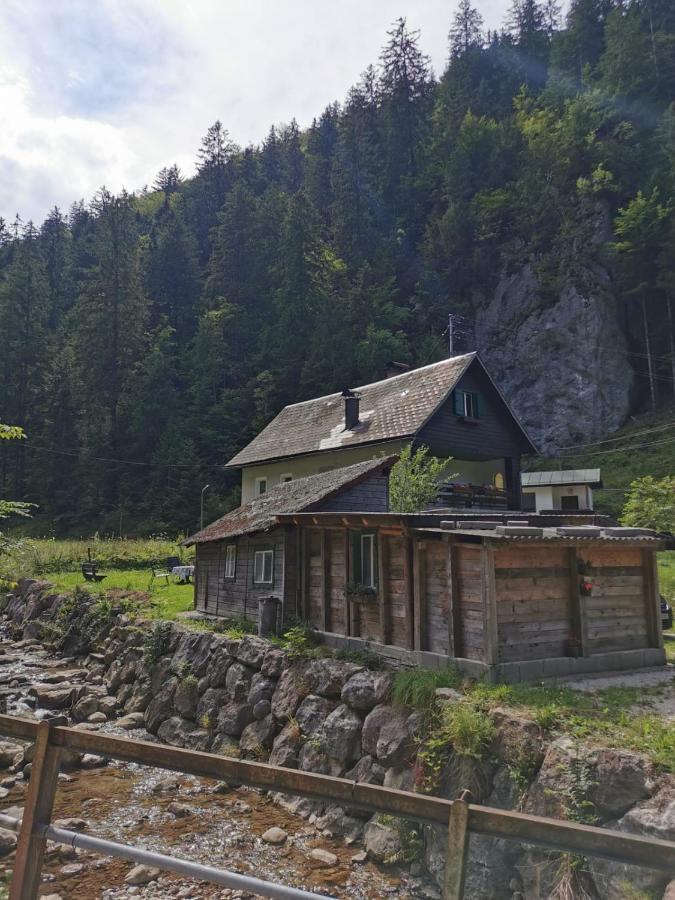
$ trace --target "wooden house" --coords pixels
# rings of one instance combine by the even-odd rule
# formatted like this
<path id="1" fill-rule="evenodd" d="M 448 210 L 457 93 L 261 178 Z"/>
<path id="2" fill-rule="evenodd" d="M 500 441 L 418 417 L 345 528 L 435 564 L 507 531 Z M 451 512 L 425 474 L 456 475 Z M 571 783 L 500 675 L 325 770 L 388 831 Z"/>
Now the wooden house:
<path id="1" fill-rule="evenodd" d="M 398 455 L 404 446 L 427 446 L 435 457 L 452 459 L 448 469 L 448 483 L 441 487 L 441 505 L 449 507 L 520 509 L 520 455 L 536 452 L 534 446 L 476 353 L 469 353 L 388 377 L 383 380 L 285 407 L 256 437 L 226 464 L 242 470 L 242 504 L 277 485 L 384 455 Z"/>

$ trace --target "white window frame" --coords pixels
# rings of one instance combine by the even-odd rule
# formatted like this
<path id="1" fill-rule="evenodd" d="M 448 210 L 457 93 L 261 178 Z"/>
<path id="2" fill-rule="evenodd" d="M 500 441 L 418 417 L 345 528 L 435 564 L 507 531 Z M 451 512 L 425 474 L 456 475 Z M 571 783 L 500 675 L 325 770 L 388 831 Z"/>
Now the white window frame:
<path id="1" fill-rule="evenodd" d="M 367 533 L 361 535 L 360 539 L 361 543 L 361 586 L 369 588 L 376 588 L 377 584 L 377 574 L 375 571 L 375 563 L 376 559 L 375 550 L 375 541 L 376 537 L 374 533 Z M 370 577 L 366 578 L 366 561 L 367 557 L 369 561 Z"/>
<path id="2" fill-rule="evenodd" d="M 267 584 L 272 585 L 274 581 L 274 553 L 273 549 L 263 549 L 254 551 L 253 584 Z M 266 570 L 268 567 L 267 559 L 269 559 L 269 578 L 265 578 Z M 261 568 L 259 573 L 259 558 L 261 561 Z"/>
<path id="3" fill-rule="evenodd" d="M 282 484 L 290 482 L 294 479 L 292 473 L 284 473 L 279 476 L 279 483 Z"/>
<path id="4" fill-rule="evenodd" d="M 255 496 L 258 497 L 263 496 L 267 492 L 268 480 L 267 476 L 261 476 L 255 478 Z M 264 488 L 262 491 L 261 488 L 264 484 Z"/>
<path id="5" fill-rule="evenodd" d="M 237 548 L 236 544 L 228 544 L 226 548 L 225 573 L 223 578 L 230 580 L 234 580 L 236 576 L 236 564 Z"/>
<path id="6" fill-rule="evenodd" d="M 477 406 L 475 393 L 470 391 L 463 391 L 463 398 L 464 416 L 467 418 L 477 418 L 477 411 L 476 406 Z"/>

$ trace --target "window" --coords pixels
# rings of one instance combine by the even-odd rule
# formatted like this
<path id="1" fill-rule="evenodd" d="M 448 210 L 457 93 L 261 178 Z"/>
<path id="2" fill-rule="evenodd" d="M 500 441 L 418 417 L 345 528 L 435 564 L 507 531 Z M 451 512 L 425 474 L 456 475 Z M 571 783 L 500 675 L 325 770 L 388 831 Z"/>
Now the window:
<path id="1" fill-rule="evenodd" d="M 267 492 L 267 476 L 263 477 L 259 477 L 255 479 L 255 496 L 261 496 Z"/>
<path id="2" fill-rule="evenodd" d="M 236 570 L 236 544 L 229 544 L 226 549 L 225 572 L 224 577 L 227 579 L 234 579 Z"/>
<path id="3" fill-rule="evenodd" d="M 378 578 L 377 543 L 376 534 L 371 532 L 365 533 L 356 531 L 352 536 L 352 581 L 359 586 L 370 588 L 377 588 Z"/>
<path id="4" fill-rule="evenodd" d="M 290 482 L 293 480 L 293 475 L 290 473 L 286 473 L 281 475 L 280 476 L 279 480 L 281 484 L 282 484 Z"/>
<path id="5" fill-rule="evenodd" d="M 455 390 L 453 397 L 454 410 L 455 414 L 461 417 L 469 419 L 476 419 L 480 417 L 482 404 L 479 393 L 460 390 Z"/>
<path id="6" fill-rule="evenodd" d="M 273 549 L 265 550 L 255 551 L 254 558 L 254 567 L 253 582 L 256 584 L 273 584 Z"/>
<path id="7" fill-rule="evenodd" d="M 576 494 L 572 496 L 561 496 L 561 510 L 579 510 L 579 498 Z"/>

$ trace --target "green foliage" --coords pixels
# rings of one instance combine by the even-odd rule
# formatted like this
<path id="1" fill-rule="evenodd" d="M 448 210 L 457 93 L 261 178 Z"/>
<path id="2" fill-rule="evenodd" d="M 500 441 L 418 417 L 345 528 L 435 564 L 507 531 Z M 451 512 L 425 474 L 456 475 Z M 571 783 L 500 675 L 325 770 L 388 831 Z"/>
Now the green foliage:
<path id="1" fill-rule="evenodd" d="M 289 629 L 283 634 L 280 645 L 287 653 L 289 659 L 293 660 L 315 655 L 318 648 L 310 627 L 305 625 L 297 625 Z"/>
<path id="2" fill-rule="evenodd" d="M 675 532 L 675 475 L 671 475 L 658 480 L 650 475 L 636 480 L 631 483 L 621 518 L 622 525 L 651 528 L 660 531 Z"/>
<path id="3" fill-rule="evenodd" d="M 168 654 L 171 646 L 172 634 L 172 626 L 170 622 L 164 621 L 153 623 L 152 627 L 146 630 L 143 643 L 143 658 L 147 666 L 153 666 L 164 656 Z"/>
<path id="4" fill-rule="evenodd" d="M 462 682 L 459 671 L 451 666 L 439 669 L 410 668 L 402 670 L 396 674 L 392 691 L 393 702 L 397 705 L 420 710 L 431 709 L 435 704 L 435 691 L 439 688 L 458 688 Z"/>
<path id="5" fill-rule="evenodd" d="M 405 513 L 414 513 L 428 507 L 436 498 L 440 478 L 447 470 L 450 460 L 443 460 L 429 457 L 429 447 L 419 447 L 413 454 L 411 445 L 407 445 L 401 452 L 399 459 L 392 468 L 389 481 L 390 507 L 394 512 Z"/>

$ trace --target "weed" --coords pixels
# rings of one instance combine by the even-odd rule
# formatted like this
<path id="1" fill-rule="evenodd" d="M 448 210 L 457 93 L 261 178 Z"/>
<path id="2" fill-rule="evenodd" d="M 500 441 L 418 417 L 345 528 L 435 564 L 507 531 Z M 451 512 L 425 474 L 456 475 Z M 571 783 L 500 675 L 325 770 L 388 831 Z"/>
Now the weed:
<path id="1" fill-rule="evenodd" d="M 458 688 L 462 680 L 460 674 L 456 668 L 449 666 L 442 669 L 433 670 L 425 669 L 409 669 L 401 671 L 396 675 L 392 691 L 392 697 L 395 705 L 420 709 L 431 709 L 435 704 L 435 693 L 438 688 L 447 687 Z"/>
<path id="2" fill-rule="evenodd" d="M 143 657 L 146 664 L 151 667 L 155 665 L 164 656 L 168 654 L 171 646 L 172 636 L 173 630 L 170 622 L 161 621 L 154 624 L 152 628 L 146 632 L 143 647 Z"/>

